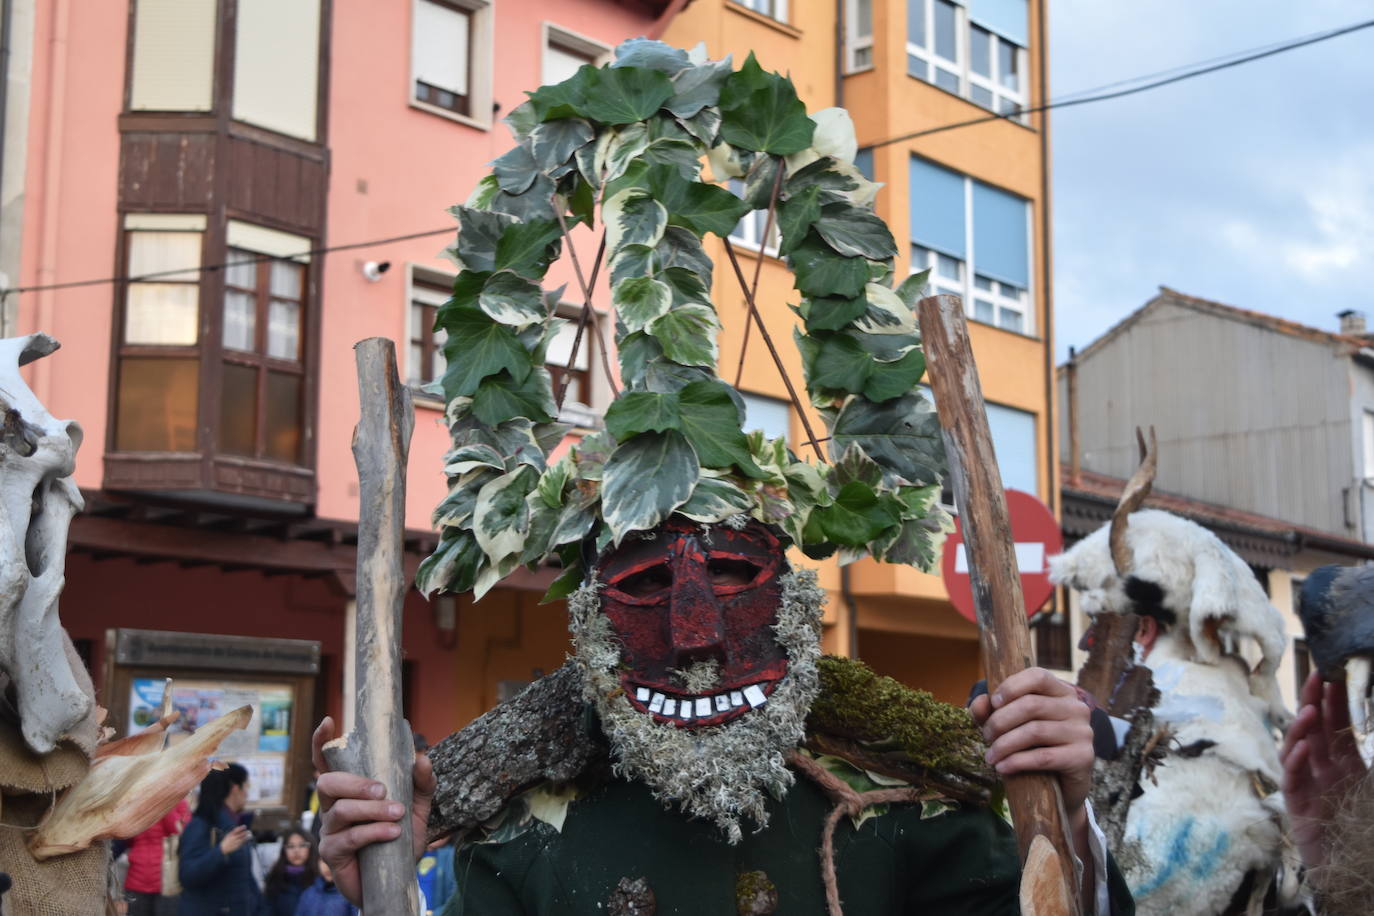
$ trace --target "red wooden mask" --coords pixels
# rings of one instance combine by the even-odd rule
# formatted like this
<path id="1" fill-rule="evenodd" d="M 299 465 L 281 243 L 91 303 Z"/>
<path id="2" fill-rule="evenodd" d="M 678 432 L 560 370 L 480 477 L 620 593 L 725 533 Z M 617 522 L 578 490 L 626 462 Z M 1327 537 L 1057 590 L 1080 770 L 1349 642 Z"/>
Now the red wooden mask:
<path id="1" fill-rule="evenodd" d="M 691 728 L 722 724 L 764 704 L 788 668 L 786 654 L 774 635 L 782 590 L 778 577 L 787 569 L 779 542 L 762 524 L 751 521 L 741 531 L 714 525 L 707 534 L 694 522 L 674 518 L 660 525 L 653 540 L 628 540 L 604 556 L 596 566 L 604 586 L 601 605 L 621 644 L 621 685 L 635 708 L 662 723 Z M 718 676 L 712 679 L 700 662 L 716 662 Z M 697 676 L 684 676 L 692 668 Z"/>

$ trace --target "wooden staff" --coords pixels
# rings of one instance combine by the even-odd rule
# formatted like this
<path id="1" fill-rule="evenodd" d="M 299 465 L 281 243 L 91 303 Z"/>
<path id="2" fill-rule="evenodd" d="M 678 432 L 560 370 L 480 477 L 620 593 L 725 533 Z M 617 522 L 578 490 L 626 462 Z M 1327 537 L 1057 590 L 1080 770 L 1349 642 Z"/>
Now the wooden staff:
<path id="1" fill-rule="evenodd" d="M 918 305 L 920 326 L 965 544 L 969 559 L 969 572 L 979 628 L 981 652 L 990 694 L 1005 679 L 1032 664 L 1030 637 L 1004 490 L 996 460 L 961 301 L 958 296 L 942 295 L 922 299 Z M 1023 866 L 1021 892 L 1023 914 L 1079 914 L 1075 856 L 1067 829 L 1068 822 L 1057 777 L 1049 773 L 1024 773 L 1007 776 L 1005 784 Z"/>
<path id="2" fill-rule="evenodd" d="M 402 614 L 406 581 L 403 565 L 406 467 L 414 414 L 409 390 L 399 381 L 394 345 L 388 338 L 369 338 L 355 345 L 361 411 L 352 446 L 360 484 L 360 509 L 357 554 L 356 632 L 355 661 L 357 676 L 354 727 L 348 734 L 325 745 L 323 752 L 329 767 L 377 779 L 386 786 L 386 797 L 402 804 L 406 812 L 398 839 L 364 847 L 358 854 L 364 898 L 362 910 L 370 916 L 412 916 L 419 909 L 411 822 L 414 752 L 412 732 L 401 711 Z"/>

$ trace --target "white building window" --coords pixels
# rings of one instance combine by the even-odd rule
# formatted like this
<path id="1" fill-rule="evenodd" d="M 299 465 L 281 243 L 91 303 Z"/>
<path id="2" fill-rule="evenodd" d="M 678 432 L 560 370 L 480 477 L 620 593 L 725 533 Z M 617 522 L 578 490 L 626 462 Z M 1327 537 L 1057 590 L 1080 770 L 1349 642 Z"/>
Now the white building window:
<path id="1" fill-rule="evenodd" d="M 1034 334 L 1031 295 L 1030 204 L 1026 200 L 914 156 L 910 166 L 911 272 L 931 268 L 930 282 L 936 292 L 961 295 L 969 318 L 1021 334 Z"/>
<path id="2" fill-rule="evenodd" d="M 412 269 L 410 283 L 407 336 L 409 343 L 406 368 L 408 385 L 418 387 L 442 378 L 446 369 L 443 347 L 447 333 L 434 327 L 438 309 L 449 299 L 454 279 L 437 273 Z"/>
<path id="3" fill-rule="evenodd" d="M 845 10 L 846 14 L 845 32 L 846 44 L 846 71 L 851 73 L 869 69 L 873 66 L 873 0 L 846 0 Z"/>
<path id="4" fill-rule="evenodd" d="M 570 78 L 584 65 L 597 66 L 608 60 L 612 49 L 606 45 L 547 22 L 543 26 L 544 35 L 541 79 L 543 85 L 554 85 Z"/>
<path id="5" fill-rule="evenodd" d="M 756 251 L 763 249 L 765 254 L 776 257 L 780 239 L 780 233 L 777 223 L 777 215 L 775 211 L 772 227 L 765 247 L 763 238 L 767 222 L 767 210 L 755 210 L 741 218 L 735 229 L 730 236 L 730 241 L 739 246 Z M 729 190 L 737 196 L 744 197 L 744 183 L 742 179 L 731 179 L 728 184 Z"/>
<path id="6" fill-rule="evenodd" d="M 1367 482 L 1374 478 L 1374 411 L 1366 410 L 1363 414 L 1363 475 Z"/>
<path id="7" fill-rule="evenodd" d="M 1038 495 L 1038 453 L 1036 432 L 1037 414 L 990 402 L 984 402 L 992 442 L 1004 488 L 1020 490 L 1032 495 Z M 935 404 L 934 391 L 924 383 L 921 387 L 922 394 Z M 953 506 L 952 493 L 947 489 L 942 495 L 942 503 L 947 506 Z"/>
<path id="8" fill-rule="evenodd" d="M 193 346 L 198 342 L 201 251 L 205 217 L 200 215 L 131 214 L 125 220 L 128 283 L 122 340 L 125 345 Z"/>
<path id="9" fill-rule="evenodd" d="M 785 400 L 748 392 L 740 392 L 746 408 L 743 424 L 745 432 L 760 431 L 770 440 L 781 438 L 790 442 L 791 418 L 790 403 Z"/>
<path id="10" fill-rule="evenodd" d="M 1028 107 L 1027 53 L 1028 39 L 1028 0 L 907 0 L 907 69 L 911 76 L 936 85 L 999 114 L 1014 115 Z M 1024 124 L 1025 115 L 1018 115 L 1015 120 Z"/>
<path id="11" fill-rule="evenodd" d="M 479 127 L 489 127 L 492 113 L 491 64 L 492 23 L 490 5 L 477 0 L 412 0 L 411 101 L 414 106 Z"/>
<path id="12" fill-rule="evenodd" d="M 788 0 L 732 0 L 737 4 L 783 23 L 788 22 Z"/>

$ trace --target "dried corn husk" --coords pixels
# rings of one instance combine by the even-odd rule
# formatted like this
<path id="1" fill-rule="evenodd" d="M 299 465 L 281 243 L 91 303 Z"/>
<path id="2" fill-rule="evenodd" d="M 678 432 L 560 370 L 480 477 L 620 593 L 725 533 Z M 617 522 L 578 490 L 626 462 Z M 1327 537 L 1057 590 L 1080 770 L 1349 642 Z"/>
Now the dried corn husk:
<path id="1" fill-rule="evenodd" d="M 30 841 L 29 850 L 36 859 L 41 860 L 87 848 L 95 840 L 131 837 L 150 827 L 202 780 L 211 767 L 209 759 L 229 732 L 247 727 L 253 708 L 245 705 L 208 723 L 187 738 L 165 750 L 159 750 L 166 718 L 143 733 L 105 746 L 85 778 L 63 795 Z"/>

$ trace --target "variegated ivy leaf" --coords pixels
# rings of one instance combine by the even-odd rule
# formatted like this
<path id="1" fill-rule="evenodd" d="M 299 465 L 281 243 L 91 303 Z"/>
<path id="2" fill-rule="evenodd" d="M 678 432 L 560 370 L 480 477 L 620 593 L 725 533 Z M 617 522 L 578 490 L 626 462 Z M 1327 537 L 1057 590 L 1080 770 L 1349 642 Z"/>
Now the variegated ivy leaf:
<path id="1" fill-rule="evenodd" d="M 522 551 L 529 524 L 529 510 L 525 498 L 537 485 L 538 474 L 529 468 L 522 466 L 485 484 L 478 493 L 473 518 L 473 531 L 479 545 L 493 564 Z"/>
<path id="2" fill-rule="evenodd" d="M 420 563 L 416 577 L 417 588 L 427 597 L 439 588 L 450 592 L 461 593 L 471 589 L 475 582 L 479 565 L 484 557 L 471 531 L 450 528 L 445 531 L 435 552 Z"/>
<path id="3" fill-rule="evenodd" d="M 850 298 L 859 296 L 869 279 L 869 264 L 863 257 L 841 256 L 813 232 L 793 249 L 789 257 L 793 271 L 796 288 L 809 298 L 836 297 Z"/>
<path id="4" fill-rule="evenodd" d="M 657 274 L 659 269 L 655 249 L 645 245 L 626 244 L 611 259 L 611 287 L 615 287 L 624 279 L 632 277 L 651 277 Z"/>
<path id="5" fill-rule="evenodd" d="M 837 252 L 842 255 L 881 261 L 895 256 L 897 252 L 896 244 L 886 224 L 870 210 L 843 203 L 823 205 L 820 218 L 814 223 L 813 229 Z"/>
<path id="6" fill-rule="evenodd" d="M 617 341 L 618 357 L 622 381 L 628 389 L 643 389 L 649 387 L 646 383 L 646 373 L 649 365 L 655 361 L 663 359 L 663 350 L 655 339 L 642 331 L 627 334 Z"/>
<path id="7" fill-rule="evenodd" d="M 881 284 L 869 283 L 865 285 L 866 308 L 855 322 L 856 330 L 870 334 L 897 334 L 914 335 L 918 334 L 915 314 L 896 292 Z"/>
<path id="8" fill-rule="evenodd" d="M 825 478 L 816 466 L 800 461 L 788 464 L 784 469 L 784 473 L 789 492 L 795 502 L 808 507 L 829 505 L 833 500 L 832 494 Z"/>
<path id="9" fill-rule="evenodd" d="M 552 508 L 560 508 L 564 501 L 564 488 L 574 472 L 574 465 L 570 456 L 566 455 L 564 457 L 547 468 L 540 478 L 537 487 L 537 492 L 547 507 Z"/>
<path id="10" fill-rule="evenodd" d="M 432 523 L 436 528 L 457 527 L 470 527 L 469 523 L 474 509 L 477 492 L 483 484 L 505 471 L 483 468 L 468 473 L 454 481 L 447 497 L 439 504 L 432 516 Z"/>
<path id="11" fill-rule="evenodd" d="M 901 524 L 870 546 L 874 555 L 886 562 L 904 564 L 929 572 L 935 572 L 939 565 L 946 533 L 940 520 L 945 514 L 936 508 L 931 517 L 916 519 L 904 519 Z"/>
<path id="12" fill-rule="evenodd" d="M 472 586 L 473 602 L 480 601 L 489 590 L 514 571 L 519 565 L 519 555 L 512 555 L 497 563 L 483 562 L 479 566 L 476 578 Z"/>
<path id="13" fill-rule="evenodd" d="M 475 395 L 483 379 L 503 371 L 508 372 L 514 381 L 523 382 L 531 371 L 530 357 L 509 327 L 495 322 L 478 308 L 442 308 L 438 322 L 448 334 L 443 348 L 447 363 L 443 380 L 445 394 L 448 399 Z M 490 422 L 497 422 L 515 414 L 508 414 Z"/>
<path id="14" fill-rule="evenodd" d="M 572 451 L 573 458 L 577 469 L 576 478 L 581 481 L 598 481 L 602 479 L 604 466 L 614 446 L 605 432 L 599 432 L 584 437 Z"/>
<path id="15" fill-rule="evenodd" d="M 549 545 L 550 550 L 566 544 L 576 544 L 581 542 L 591 530 L 597 519 L 594 501 L 584 505 L 569 503 L 560 510 L 559 519 L 550 538 Z"/>
<path id="16" fill-rule="evenodd" d="M 663 107 L 679 118 L 686 119 L 692 118 L 708 107 L 714 108 L 718 105 L 721 87 L 733 69 L 731 56 L 721 60 L 708 62 L 678 73 L 673 81 L 674 94 Z"/>
<path id="17" fill-rule="evenodd" d="M 634 124 L 650 117 L 673 95 L 673 85 L 667 76 L 661 71 L 636 66 L 619 66 L 612 68 L 579 70 L 578 77 L 586 73 L 586 96 L 579 109 L 579 113 L 595 121 L 610 125 Z"/>
<path id="18" fill-rule="evenodd" d="M 845 108 L 831 107 L 813 113 L 809 117 L 816 126 L 811 148 L 820 156 L 829 157 L 843 163 L 852 163 L 857 153 L 857 146 L 854 125 L 851 117 Z"/>
<path id="19" fill-rule="evenodd" d="M 683 429 L 677 394 L 637 391 L 623 393 L 606 409 L 605 422 L 607 431 L 619 442 L 624 442 L 641 433 L 648 431 L 660 432 Z"/>
<path id="20" fill-rule="evenodd" d="M 640 37 L 629 39 L 621 43 L 615 50 L 615 59 L 611 66 L 616 67 L 642 67 L 661 71 L 671 76 L 691 66 L 686 52 L 675 48 L 663 42 Z"/>
<path id="21" fill-rule="evenodd" d="M 790 79 L 775 73 L 764 73 L 752 52 L 739 70 L 728 74 L 722 86 L 719 106 L 722 112 L 721 137 L 732 145 L 776 155 L 787 155 L 807 148 L 811 143 L 816 125 L 806 116 L 804 104 L 800 100 Z"/>
<path id="22" fill-rule="evenodd" d="M 502 454 L 488 445 L 479 443 L 465 446 L 453 450 L 446 455 L 445 474 L 453 478 L 479 467 L 489 467 L 504 472 L 506 468 L 506 461 Z"/>
<path id="23" fill-rule="evenodd" d="M 550 377 L 546 369 L 538 367 L 530 371 L 523 381 L 516 381 L 508 375 L 499 375 L 484 381 L 473 396 L 472 413 L 484 423 L 495 424 L 511 417 L 523 417 L 538 422 L 551 421 L 557 409 L 553 399 Z"/>
<path id="24" fill-rule="evenodd" d="M 670 288 L 673 308 L 692 303 L 710 305 L 709 291 L 700 278 L 684 267 L 672 267 L 664 270 L 659 274 L 659 279 Z"/>
<path id="25" fill-rule="evenodd" d="M 613 253 L 628 244 L 656 246 L 662 238 L 667 224 L 667 210 L 642 189 L 630 188 L 617 193 L 603 205 L 602 216 L 606 232 L 608 249 Z"/>
<path id="26" fill-rule="evenodd" d="M 703 305 L 686 305 L 672 310 L 650 322 L 645 330 L 656 339 L 669 359 L 684 366 L 714 367 L 718 356 L 717 341 L 719 322 L 714 309 Z"/>
<path id="27" fill-rule="evenodd" d="M 937 416 L 932 405 L 916 391 L 883 403 L 876 403 L 857 397 L 849 399 L 838 414 L 832 429 L 832 452 L 842 453 L 851 444 L 856 444 L 886 471 L 889 482 L 922 485 L 934 484 L 943 479 L 947 469 L 943 442 Z"/>
<path id="28" fill-rule="evenodd" d="M 493 173 L 499 185 L 500 189 L 510 194 L 518 195 L 529 189 L 540 170 L 527 146 L 522 144 L 513 148 L 492 162 Z"/>
<path id="29" fill-rule="evenodd" d="M 549 172 L 569 162 L 578 150 L 593 141 L 596 133 L 588 122 L 579 118 L 568 118 L 538 124 L 530 133 L 528 143 L 533 160 L 540 170 Z"/>
<path id="30" fill-rule="evenodd" d="M 696 454 L 681 433 L 673 431 L 658 433 L 645 433 L 617 446 L 605 465 L 601 491 L 603 515 L 616 544 L 632 531 L 651 529 L 665 519 L 680 505 L 689 499 L 698 481 L 700 470 Z"/>
<path id="31" fill-rule="evenodd" d="M 747 513 L 753 506 L 752 498 L 743 489 L 724 479 L 707 477 L 703 474 L 689 500 L 677 509 L 676 513 L 703 524 L 715 524 L 737 515 Z"/>
<path id="32" fill-rule="evenodd" d="M 643 330 L 654 320 L 668 313 L 672 303 L 672 291 L 666 283 L 649 277 L 642 276 L 623 279 L 613 289 L 612 299 L 618 317 L 630 332 Z"/>
<path id="33" fill-rule="evenodd" d="M 928 284 L 931 268 L 909 275 L 897 288 L 895 292 L 901 302 L 911 311 L 915 313 L 917 308 L 917 304 L 922 297 Z"/>
<path id="34" fill-rule="evenodd" d="M 503 234 L 517 222 L 514 217 L 466 207 L 454 207 L 451 211 L 459 218 L 460 226 L 457 243 L 457 256 L 470 271 L 492 271 L 496 269 L 496 251 Z"/>
<path id="35" fill-rule="evenodd" d="M 491 275 L 484 285 L 478 298 L 478 304 L 482 311 L 499 323 L 520 328 L 542 321 L 547 315 L 539 284 L 508 271 L 500 271 Z"/>
<path id="36" fill-rule="evenodd" d="M 705 251 L 701 239 L 689 230 L 675 226 L 668 226 L 655 250 L 660 270 L 665 270 L 677 267 L 682 268 L 697 276 L 707 288 L 711 287 L 714 265 Z"/>
<path id="37" fill-rule="evenodd" d="M 671 169 L 674 174 L 685 181 L 695 181 L 700 173 L 700 150 L 695 142 L 689 142 L 692 138 L 684 133 L 689 139 L 661 139 L 651 142 L 645 149 L 642 155 L 642 161 L 652 167 L 662 166 Z M 672 206 L 668 205 L 670 214 L 674 212 Z"/>
<path id="38" fill-rule="evenodd" d="M 756 155 L 744 176 L 743 198 L 753 210 L 767 210 L 773 195 L 773 189 L 783 165 L 778 157 L 767 155 Z"/>
<path id="39" fill-rule="evenodd" d="M 846 484 L 839 492 L 830 506 L 815 509 L 811 517 L 829 541 L 842 546 L 863 548 L 890 528 L 900 523 L 900 513 L 890 501 L 884 499 L 867 485 L 856 481 Z"/>
<path id="40" fill-rule="evenodd" d="M 490 211 L 512 216 L 526 223 L 530 223 L 541 220 L 555 221 L 554 201 L 556 186 L 552 179 L 542 174 L 536 174 L 530 186 L 523 193 L 513 194 L 500 189 L 492 198 L 489 207 Z"/>
<path id="41" fill-rule="evenodd" d="M 749 210 L 749 206 L 729 191 L 717 186 L 687 179 L 673 165 L 659 164 L 650 167 L 645 177 L 650 192 L 668 211 L 670 220 L 673 224 L 687 227 L 699 236 L 709 231 L 725 238 L 734 230 L 739 221 Z"/>
<path id="42" fill-rule="evenodd" d="M 517 222 L 504 228 L 497 243 L 493 261 L 493 270 L 507 269 L 535 279 L 541 278 L 554 258 L 558 256 L 561 246 L 557 243 L 562 233 L 556 221 L 552 219 L 535 219 L 522 222 Z M 462 232 L 460 231 L 459 249 L 462 255 Z"/>
<path id="43" fill-rule="evenodd" d="M 465 203 L 465 207 L 476 210 L 488 210 L 496 194 L 501 190 L 497 177 L 489 174 L 481 179 Z M 461 218 L 460 207 L 450 207 L 449 212 L 457 218 Z"/>
<path id="44" fill-rule="evenodd" d="M 595 152 L 594 169 L 601 182 L 608 184 L 623 175 L 630 166 L 638 162 L 650 140 L 647 126 L 643 124 L 632 124 L 617 130 L 603 133 L 598 137 L 594 148 Z"/>
<path id="45" fill-rule="evenodd" d="M 835 488 L 839 489 L 849 483 L 857 481 L 877 490 L 884 481 L 883 469 L 856 444 L 851 442 L 844 450 L 839 461 L 835 465 L 831 476 Z"/>
<path id="46" fill-rule="evenodd" d="M 740 178 L 744 176 L 745 171 L 740 151 L 727 143 L 720 141 L 709 149 L 707 153 L 707 163 L 709 171 L 709 180 L 718 184 L 723 183 L 732 178 Z"/>
<path id="47" fill-rule="evenodd" d="M 712 107 L 704 108 L 691 118 L 679 119 L 678 123 L 699 142 L 708 148 L 715 144 L 722 118 L 718 109 Z"/>
<path id="48" fill-rule="evenodd" d="M 501 120 L 508 126 L 517 142 L 523 142 L 537 126 L 539 122 L 539 116 L 535 108 L 529 101 L 524 101 Z"/>
<path id="49" fill-rule="evenodd" d="M 851 298 L 833 297 L 819 297 L 806 300 L 801 307 L 800 312 L 804 320 L 807 333 L 812 334 L 822 331 L 834 331 L 848 326 L 868 310 L 868 302 L 865 295 Z"/>
<path id="50" fill-rule="evenodd" d="M 529 518 L 528 528 L 518 561 L 520 565 L 528 565 L 540 563 L 551 549 L 551 539 L 560 517 L 561 509 L 547 506 L 536 489 L 525 497 Z"/>
<path id="51" fill-rule="evenodd" d="M 702 465 L 713 468 L 737 467 L 747 477 L 760 478 L 767 476 L 753 460 L 745 436 L 741 430 L 740 411 L 731 397 L 729 386 L 717 380 L 691 382 L 675 395 L 681 424 L 680 428 L 694 448 Z"/>
<path id="52" fill-rule="evenodd" d="M 813 186 L 793 193 L 787 200 L 780 204 L 777 219 L 781 238 L 779 250 L 782 255 L 788 255 L 804 240 L 813 224 L 820 218 L 821 210 L 819 199 L 820 189 Z"/>

